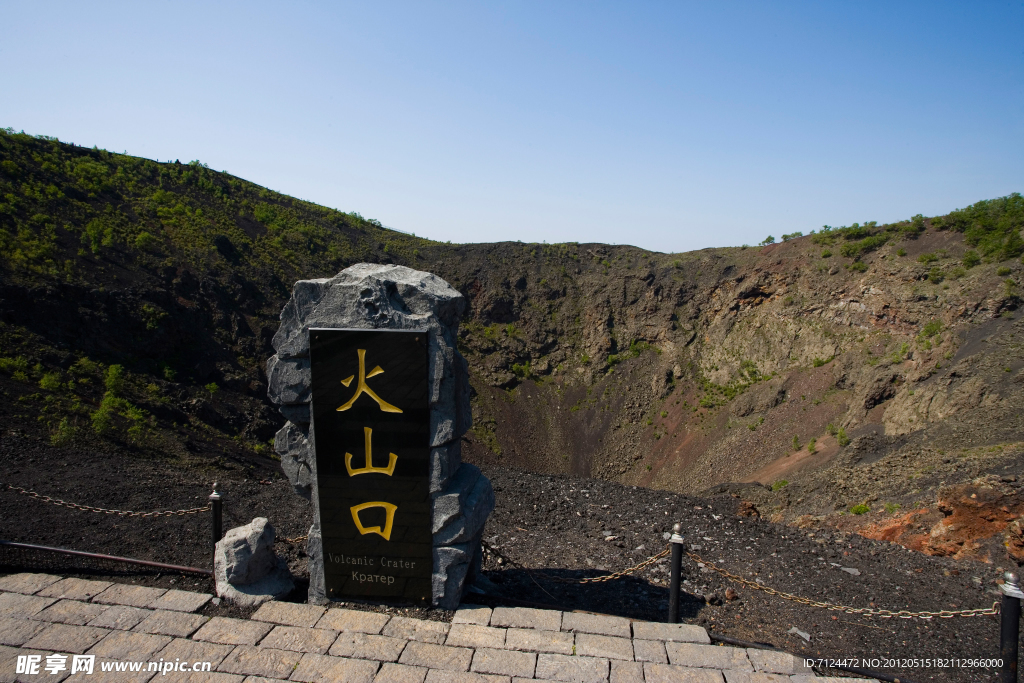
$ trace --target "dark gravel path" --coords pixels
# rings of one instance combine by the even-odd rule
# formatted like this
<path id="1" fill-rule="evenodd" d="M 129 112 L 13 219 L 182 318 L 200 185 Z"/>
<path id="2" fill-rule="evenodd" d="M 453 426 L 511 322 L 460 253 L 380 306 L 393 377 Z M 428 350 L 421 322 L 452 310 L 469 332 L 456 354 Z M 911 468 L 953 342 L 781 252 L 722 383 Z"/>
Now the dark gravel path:
<path id="1" fill-rule="evenodd" d="M 742 501 L 729 495 L 704 500 L 588 479 L 541 476 L 488 467 L 498 504 L 484 535 L 497 552 L 539 572 L 526 572 L 491 554 L 484 568 L 494 593 L 480 601 L 514 600 L 662 621 L 667 613 L 668 561 L 625 579 L 586 585 L 558 583 L 547 577 L 573 579 L 625 569 L 664 549 L 671 525 L 679 521 L 695 553 L 739 575 L 803 597 L 861 607 L 930 610 L 988 607 L 995 599 L 996 566 L 924 556 L 887 543 L 841 534 L 804 531 L 738 515 Z M 311 509 L 277 473 L 226 460 L 217 466 L 113 452 L 57 448 L 10 430 L 0 438 L 0 481 L 86 505 L 132 510 L 185 509 L 203 505 L 215 479 L 227 494 L 225 528 L 245 523 L 257 516 L 267 516 L 283 538 L 304 535 L 311 521 Z M 806 656 L 857 658 L 992 658 L 998 656 L 998 618 L 992 616 L 931 621 L 870 619 L 805 606 L 728 583 L 723 577 L 684 559 L 683 619 L 725 636 L 768 643 Z M 209 514 L 152 518 L 129 518 L 66 509 L 0 489 L 0 538 L 208 568 L 210 523 Z M 994 681 L 994 671 L 974 668 L 894 667 L 881 662 L 874 667 L 918 681 Z M 210 590 L 206 580 L 149 572 L 130 576 L 132 582 Z M 279 542 L 278 549 L 298 576 L 306 575 L 302 544 Z M 444 619 L 445 614 L 414 611 L 410 615 Z M 809 643 L 790 629 L 806 632 Z"/>

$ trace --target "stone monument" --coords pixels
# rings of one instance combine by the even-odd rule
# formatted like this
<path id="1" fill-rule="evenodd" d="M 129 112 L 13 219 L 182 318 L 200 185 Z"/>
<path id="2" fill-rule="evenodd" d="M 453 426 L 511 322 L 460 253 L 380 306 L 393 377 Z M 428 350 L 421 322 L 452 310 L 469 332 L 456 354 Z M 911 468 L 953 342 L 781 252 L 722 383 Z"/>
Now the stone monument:
<path id="1" fill-rule="evenodd" d="M 307 544 L 310 577 L 309 602 L 321 604 L 330 598 L 325 580 L 324 531 L 321 527 L 322 502 L 319 494 L 310 350 L 310 330 L 417 330 L 425 336 L 427 425 L 425 437 L 426 481 L 431 539 L 430 603 L 447 610 L 457 606 L 465 590 L 481 569 L 481 536 L 487 518 L 494 506 L 493 487 L 474 465 L 461 463 L 460 438 L 471 425 L 468 365 L 457 349 L 457 328 L 466 303 L 461 294 L 436 275 L 399 266 L 362 263 L 347 268 L 332 278 L 298 281 L 281 314 L 281 325 L 272 342 L 276 353 L 267 361 L 268 395 L 288 420 L 276 435 L 275 444 L 284 471 L 297 493 L 314 502 L 314 522 L 309 532 Z M 361 388 L 380 369 L 359 367 Z M 380 472 L 386 468 L 371 468 L 369 436 L 365 451 L 366 469 Z M 363 462 L 363 443 L 348 448 Z M 379 528 L 363 529 L 355 510 L 351 518 L 364 534 Z M 315 412 L 327 416 L 320 405 Z M 386 453 L 376 456 L 384 462 Z"/>

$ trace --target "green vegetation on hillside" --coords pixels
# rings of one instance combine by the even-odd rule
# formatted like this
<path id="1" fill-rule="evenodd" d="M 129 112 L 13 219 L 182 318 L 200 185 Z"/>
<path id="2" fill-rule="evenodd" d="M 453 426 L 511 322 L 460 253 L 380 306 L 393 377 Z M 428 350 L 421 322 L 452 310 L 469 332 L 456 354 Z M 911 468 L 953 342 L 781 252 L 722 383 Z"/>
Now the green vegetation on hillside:
<path id="1" fill-rule="evenodd" d="M 359 260 L 413 261 L 419 248 L 431 242 L 384 228 L 379 222 L 287 197 L 232 176 L 211 170 L 202 163 L 160 163 L 132 156 L 73 146 L 45 136 L 35 137 L 0 128 L 0 257 L 12 271 L 38 273 L 74 282 L 77 256 L 116 250 L 144 265 L 187 265 L 204 271 L 220 268 L 258 268 L 285 278 L 293 273 L 335 272 Z M 69 232 L 78 244 L 77 255 L 58 237 Z"/>

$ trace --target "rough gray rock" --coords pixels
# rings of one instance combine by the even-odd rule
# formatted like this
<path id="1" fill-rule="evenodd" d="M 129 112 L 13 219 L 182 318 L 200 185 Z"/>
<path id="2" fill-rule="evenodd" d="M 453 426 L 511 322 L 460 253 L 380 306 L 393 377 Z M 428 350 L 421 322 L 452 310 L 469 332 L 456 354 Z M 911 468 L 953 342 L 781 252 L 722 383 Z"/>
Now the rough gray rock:
<path id="1" fill-rule="evenodd" d="M 273 549 L 275 533 L 273 528 L 264 517 L 253 519 L 250 524 L 229 530 L 221 541 L 216 544 L 214 572 L 218 596 L 241 606 L 255 606 L 272 599 L 285 597 L 295 586 L 285 560 L 276 556 Z"/>
<path id="2" fill-rule="evenodd" d="M 466 305 L 463 296 L 438 276 L 401 266 L 362 263 L 351 266 L 334 277 L 297 282 L 281 314 L 281 325 L 272 341 L 276 354 L 267 361 L 268 394 L 288 421 L 275 438 L 275 449 L 281 457 L 283 470 L 299 495 L 316 500 L 316 472 L 310 411 L 311 389 L 308 338 L 309 328 L 390 329 L 426 329 L 428 333 L 428 390 L 430 410 L 430 455 L 429 488 L 433 501 L 432 529 L 434 537 L 433 603 L 448 610 L 457 606 L 465 588 L 475 577 L 481 562 L 480 540 L 486 520 L 494 506 L 494 493 L 489 481 L 474 466 L 461 464 L 460 438 L 472 425 L 468 365 L 457 349 L 458 324 Z M 310 602 L 326 602 L 318 509 L 307 542 L 310 571 Z"/>

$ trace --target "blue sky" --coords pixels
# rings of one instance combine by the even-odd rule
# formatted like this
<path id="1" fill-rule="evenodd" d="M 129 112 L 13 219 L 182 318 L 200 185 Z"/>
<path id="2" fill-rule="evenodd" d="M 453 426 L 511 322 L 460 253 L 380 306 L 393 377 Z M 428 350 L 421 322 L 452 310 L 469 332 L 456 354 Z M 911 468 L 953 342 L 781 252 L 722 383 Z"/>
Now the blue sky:
<path id="1" fill-rule="evenodd" d="M 939 213 L 1024 188 L 1024 1 L 1007 2 L 692 3 L 672 2 L 49 3 L 0 3 L 0 126 L 156 159 L 197 160 L 281 192 L 379 220 L 386 225 L 433 239 L 466 242 L 512 240 L 626 243 L 664 252 L 756 243 L 766 236 L 870 220 L 883 222 Z"/>

